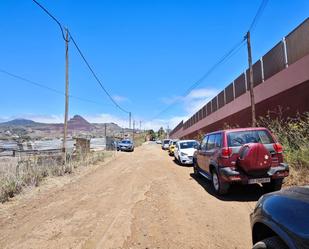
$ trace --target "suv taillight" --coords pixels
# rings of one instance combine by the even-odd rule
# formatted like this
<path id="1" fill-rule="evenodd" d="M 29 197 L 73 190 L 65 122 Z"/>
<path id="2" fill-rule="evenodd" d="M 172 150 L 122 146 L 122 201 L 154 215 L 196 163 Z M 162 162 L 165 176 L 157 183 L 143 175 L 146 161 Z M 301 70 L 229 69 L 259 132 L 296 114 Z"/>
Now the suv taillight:
<path id="1" fill-rule="evenodd" d="M 232 149 L 228 147 L 223 147 L 221 150 L 221 157 L 225 158 L 229 158 L 232 154 Z"/>
<path id="2" fill-rule="evenodd" d="M 283 152 L 283 148 L 281 144 L 279 143 L 275 143 L 273 146 L 277 154 L 278 153 L 282 153 Z"/>

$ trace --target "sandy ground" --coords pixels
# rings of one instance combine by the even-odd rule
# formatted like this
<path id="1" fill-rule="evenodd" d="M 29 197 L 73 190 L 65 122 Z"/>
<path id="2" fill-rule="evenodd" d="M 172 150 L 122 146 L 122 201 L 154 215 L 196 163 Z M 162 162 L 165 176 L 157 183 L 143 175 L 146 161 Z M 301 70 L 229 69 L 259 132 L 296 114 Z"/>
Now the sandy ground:
<path id="1" fill-rule="evenodd" d="M 15 198 L 10 202 L 0 205 L 0 248 L 101 248 L 105 249 L 114 248 L 181 248 L 250 248 L 251 243 L 249 215 L 262 192 L 258 186 L 242 187 L 233 187 L 230 195 L 224 198 L 215 196 L 212 191 L 209 183 L 201 177 L 197 178 L 192 175 L 192 167 L 179 166 L 157 144 L 147 144 L 138 148 L 132 153 L 122 153 L 109 163 L 95 167 L 76 179 L 68 181 L 64 184 L 51 184 L 40 191 L 33 190 L 31 194 Z"/>

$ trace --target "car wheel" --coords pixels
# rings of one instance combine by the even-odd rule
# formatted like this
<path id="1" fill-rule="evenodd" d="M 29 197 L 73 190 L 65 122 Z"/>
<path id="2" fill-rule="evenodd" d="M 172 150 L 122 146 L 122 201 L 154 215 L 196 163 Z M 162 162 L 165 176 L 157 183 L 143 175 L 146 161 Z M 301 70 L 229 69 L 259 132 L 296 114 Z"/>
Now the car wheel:
<path id="1" fill-rule="evenodd" d="M 223 183 L 220 179 L 216 170 L 213 170 L 212 173 L 212 182 L 213 188 L 216 193 L 216 194 L 221 195 L 223 195 L 227 193 L 229 188 L 229 184 L 227 183 Z"/>
<path id="2" fill-rule="evenodd" d="M 261 241 L 256 243 L 253 247 L 252 249 L 288 249 L 288 248 L 284 243 L 278 236 L 274 236 L 274 237 L 267 238 Z"/>
<path id="3" fill-rule="evenodd" d="M 266 192 L 270 192 L 277 191 L 281 189 L 283 183 L 283 179 L 274 179 L 276 180 L 272 180 L 270 183 L 266 183 L 262 184 L 265 191 Z"/>
<path id="4" fill-rule="evenodd" d="M 200 175 L 199 172 L 197 163 L 194 159 L 193 164 L 193 168 L 194 174 L 195 176 L 199 176 Z"/>

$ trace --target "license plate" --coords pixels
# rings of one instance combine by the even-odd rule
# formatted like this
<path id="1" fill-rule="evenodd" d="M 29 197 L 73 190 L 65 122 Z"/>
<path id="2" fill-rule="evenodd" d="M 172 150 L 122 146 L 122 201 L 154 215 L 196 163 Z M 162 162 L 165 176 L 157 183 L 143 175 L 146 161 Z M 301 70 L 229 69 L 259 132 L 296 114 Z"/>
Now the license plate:
<path id="1" fill-rule="evenodd" d="M 269 177 L 268 178 L 264 178 L 250 179 L 248 181 L 249 184 L 264 183 L 269 183 L 271 181 Z"/>

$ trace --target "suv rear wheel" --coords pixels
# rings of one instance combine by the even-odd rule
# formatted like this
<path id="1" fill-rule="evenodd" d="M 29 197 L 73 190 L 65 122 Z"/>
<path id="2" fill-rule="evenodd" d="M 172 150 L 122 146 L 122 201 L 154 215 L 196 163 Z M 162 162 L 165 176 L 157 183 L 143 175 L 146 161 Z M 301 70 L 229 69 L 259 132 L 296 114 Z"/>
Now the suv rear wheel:
<path id="1" fill-rule="evenodd" d="M 222 182 L 220 179 L 216 170 L 213 170 L 212 173 L 212 184 L 214 189 L 216 193 L 216 194 L 221 195 L 223 195 L 227 193 L 229 188 L 229 184 L 227 183 Z"/>
<path id="2" fill-rule="evenodd" d="M 284 179 L 275 179 L 273 180 L 269 183 L 265 183 L 264 182 L 263 187 L 266 192 L 271 192 L 280 190 L 282 186 L 283 180 Z"/>
<path id="3" fill-rule="evenodd" d="M 199 176 L 199 172 L 198 167 L 196 160 L 193 160 L 193 168 L 194 174 L 195 176 Z"/>

